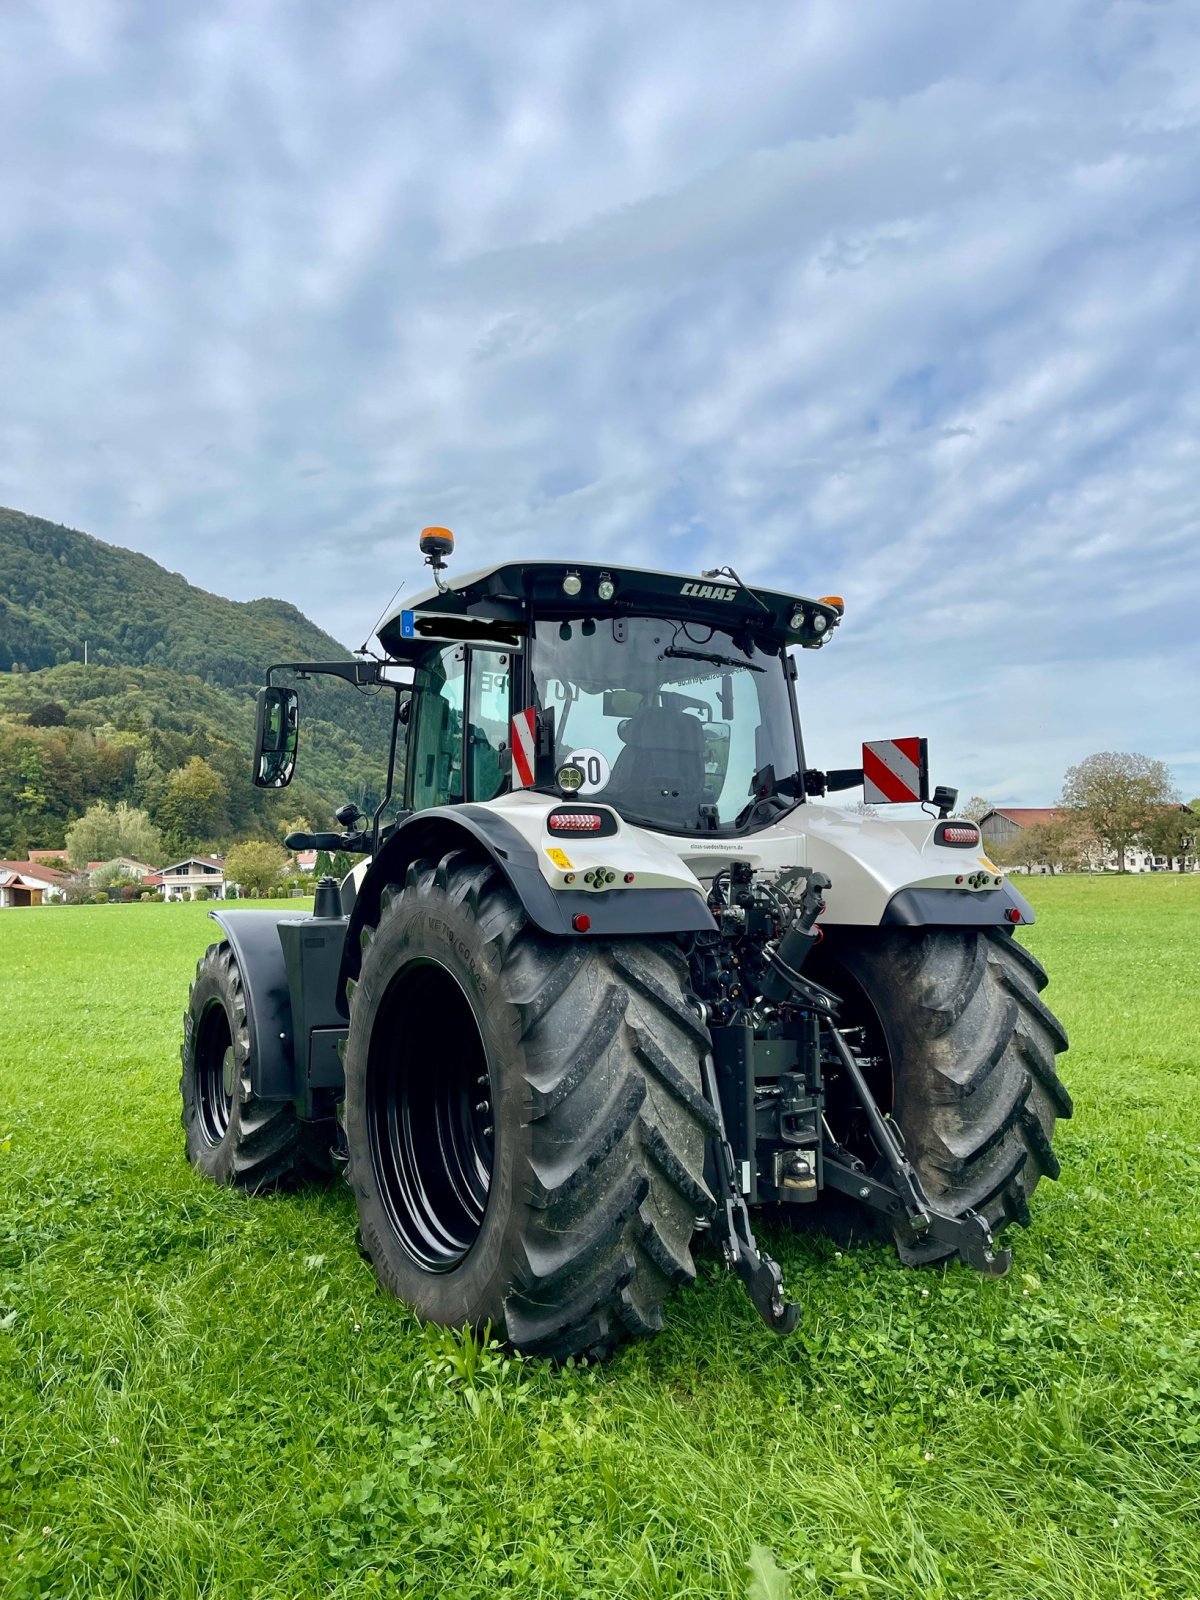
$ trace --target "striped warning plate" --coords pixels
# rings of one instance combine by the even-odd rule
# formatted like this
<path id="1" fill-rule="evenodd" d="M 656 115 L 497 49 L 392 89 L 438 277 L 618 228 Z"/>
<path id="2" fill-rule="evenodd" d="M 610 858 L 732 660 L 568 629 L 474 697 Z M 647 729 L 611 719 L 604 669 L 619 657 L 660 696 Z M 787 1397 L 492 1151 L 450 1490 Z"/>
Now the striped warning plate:
<path id="1" fill-rule="evenodd" d="M 928 796 L 928 773 L 927 740 L 916 737 L 863 742 L 864 800 L 868 803 L 897 803 L 925 800 Z"/>
<path id="2" fill-rule="evenodd" d="M 531 786 L 534 782 L 536 759 L 536 709 L 530 706 L 512 716 L 512 785 L 514 789 Z"/>

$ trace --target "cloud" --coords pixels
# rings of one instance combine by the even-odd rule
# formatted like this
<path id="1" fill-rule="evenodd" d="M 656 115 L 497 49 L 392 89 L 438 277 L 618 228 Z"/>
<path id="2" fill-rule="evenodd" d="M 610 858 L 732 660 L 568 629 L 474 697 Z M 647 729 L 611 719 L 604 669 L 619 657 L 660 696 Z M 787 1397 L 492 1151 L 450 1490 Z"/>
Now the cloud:
<path id="1" fill-rule="evenodd" d="M 1011 802 L 1052 799 L 1066 765 L 1097 747 L 1171 752 L 1182 787 L 1200 793 L 1195 744 L 1198 364 L 1195 309 L 1200 33 L 1189 9 L 1121 0 L 983 10 L 927 1 L 848 14 L 836 0 L 705 9 L 617 4 L 464 8 L 231 4 L 179 19 L 156 8 L 59 1 L 6 12 L 0 67 L 3 235 L 0 245 L 0 500 L 135 547 L 226 594 L 281 593 L 354 644 L 398 581 L 422 585 L 414 532 L 430 520 L 456 527 L 463 561 L 588 552 L 691 570 L 725 560 L 765 583 L 848 596 L 847 621 L 831 648 L 802 662 L 810 756 L 848 765 L 859 737 L 928 732 L 939 777 Z"/>

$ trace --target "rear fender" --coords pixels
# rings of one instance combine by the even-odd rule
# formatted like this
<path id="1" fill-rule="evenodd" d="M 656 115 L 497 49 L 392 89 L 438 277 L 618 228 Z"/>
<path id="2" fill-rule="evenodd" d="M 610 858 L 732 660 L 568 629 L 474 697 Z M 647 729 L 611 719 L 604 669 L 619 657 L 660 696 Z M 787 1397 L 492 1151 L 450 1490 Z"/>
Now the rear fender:
<path id="1" fill-rule="evenodd" d="M 356 977 L 361 965 L 361 930 L 379 922 L 382 892 L 388 885 L 403 884 L 410 864 L 422 858 L 436 862 L 453 849 L 466 849 L 491 860 L 505 877 L 532 922 L 546 934 L 567 939 L 602 936 L 659 936 L 711 928 L 715 925 L 697 887 L 615 888 L 601 893 L 553 888 L 531 841 L 503 815 L 486 805 L 461 804 L 419 812 L 403 821 L 364 870 L 355 872 L 357 892 L 350 914 L 337 997 L 342 1016 L 348 1015 L 344 981 Z M 589 923 L 586 933 L 574 927 L 574 918 L 585 912 Z M 547 801 L 547 811 L 557 802 Z"/>

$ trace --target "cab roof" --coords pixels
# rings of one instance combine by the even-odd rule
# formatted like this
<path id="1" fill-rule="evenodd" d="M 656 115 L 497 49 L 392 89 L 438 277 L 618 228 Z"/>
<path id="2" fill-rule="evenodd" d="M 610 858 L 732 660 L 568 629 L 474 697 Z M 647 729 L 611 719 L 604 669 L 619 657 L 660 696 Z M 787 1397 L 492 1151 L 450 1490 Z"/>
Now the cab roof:
<path id="1" fill-rule="evenodd" d="M 473 618 L 493 626 L 480 630 L 481 637 L 509 635 L 512 643 L 530 618 L 560 619 L 627 615 L 649 615 L 684 619 L 734 633 L 748 631 L 764 646 L 776 649 L 793 644 L 812 649 L 824 643 L 841 619 L 841 603 L 746 586 L 727 576 L 699 576 L 585 562 L 511 562 L 451 579 L 444 592 L 432 587 L 394 609 L 378 629 L 378 638 L 391 656 L 406 656 L 433 627 L 414 626 L 416 617 Z M 612 584 L 612 598 L 601 599 L 597 590 L 603 579 Z M 578 592 L 568 593 L 563 583 L 577 578 Z M 475 630 L 458 630 L 464 638 Z"/>

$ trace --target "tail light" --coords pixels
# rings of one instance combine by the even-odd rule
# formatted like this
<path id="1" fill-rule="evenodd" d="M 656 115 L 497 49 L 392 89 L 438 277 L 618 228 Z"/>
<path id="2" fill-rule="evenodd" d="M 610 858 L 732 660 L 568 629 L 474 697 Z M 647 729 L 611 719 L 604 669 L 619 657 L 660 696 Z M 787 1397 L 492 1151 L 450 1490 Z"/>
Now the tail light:
<path id="1" fill-rule="evenodd" d="M 974 824 L 959 822 L 940 822 L 934 832 L 935 843 L 962 848 L 978 848 L 981 843 L 980 831 Z"/>
<path id="2" fill-rule="evenodd" d="M 602 813 L 579 810 L 552 812 L 547 818 L 547 826 L 550 832 L 575 834 L 588 833 L 600 833 L 605 825 Z"/>

